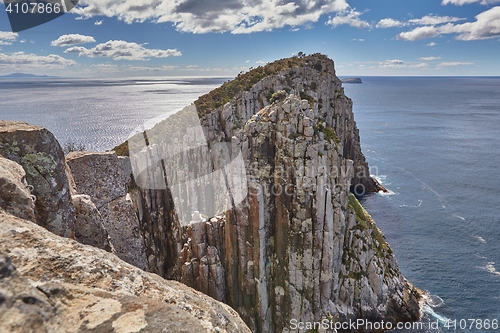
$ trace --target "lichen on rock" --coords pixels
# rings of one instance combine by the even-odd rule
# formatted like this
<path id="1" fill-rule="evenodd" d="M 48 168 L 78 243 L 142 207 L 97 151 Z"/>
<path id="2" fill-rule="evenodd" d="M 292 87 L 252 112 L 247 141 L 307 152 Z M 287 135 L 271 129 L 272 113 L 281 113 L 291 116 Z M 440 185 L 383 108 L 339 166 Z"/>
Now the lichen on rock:
<path id="1" fill-rule="evenodd" d="M 25 170 L 27 183 L 33 187 L 32 194 L 36 197 L 35 206 L 35 218 L 36 222 L 51 231 L 62 236 L 73 237 L 75 216 L 75 212 L 72 202 L 64 154 L 60 145 L 51 132 L 41 127 L 21 122 L 9 121 L 0 121 L 0 152 L 4 157 L 20 164 Z"/>

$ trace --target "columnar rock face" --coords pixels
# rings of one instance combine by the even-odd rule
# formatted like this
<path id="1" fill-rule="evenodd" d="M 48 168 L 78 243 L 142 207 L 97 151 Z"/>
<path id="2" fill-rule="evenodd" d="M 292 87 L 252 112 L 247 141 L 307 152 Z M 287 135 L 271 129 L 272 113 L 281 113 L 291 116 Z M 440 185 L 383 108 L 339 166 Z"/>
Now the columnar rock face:
<path id="1" fill-rule="evenodd" d="M 58 235 L 69 237 L 73 237 L 75 216 L 75 212 L 72 201 L 63 151 L 54 136 L 46 129 L 21 122 L 0 121 L 0 154 L 4 157 L 20 164 L 25 170 L 27 183 L 33 188 L 32 193 L 36 198 L 34 211 L 36 222 Z"/>
<path id="2" fill-rule="evenodd" d="M 251 332 L 235 311 L 228 306 L 175 281 L 167 281 L 154 274 L 147 273 L 122 261 L 110 253 L 57 236 L 31 222 L 1 213 L 0 218 L 0 331 L 12 333 L 39 332 L 108 332 L 125 333 L 190 332 Z"/>
<path id="3" fill-rule="evenodd" d="M 129 177 L 123 168 L 124 162 L 118 158 L 114 152 L 101 153 L 87 152 L 71 152 L 66 158 L 73 177 L 77 193 L 88 195 L 97 209 L 102 220 L 103 228 L 102 238 L 109 236 L 111 244 L 119 257 L 129 263 L 147 271 L 147 262 L 143 239 L 136 211 L 130 197 L 127 193 L 127 182 Z M 102 243 L 103 239 L 95 239 L 97 243 Z M 94 213 L 92 218 L 98 218 Z M 89 244 L 89 240 L 83 243 Z M 78 233 L 83 234 L 83 230 Z"/>
<path id="4" fill-rule="evenodd" d="M 205 293 L 220 301 L 226 302 L 226 289 L 225 270 L 221 260 L 221 253 L 219 252 L 223 247 L 223 234 L 224 222 L 223 217 L 215 217 L 207 221 L 200 216 L 198 212 L 193 213 L 193 220 L 189 225 L 187 229 L 187 234 L 189 238 L 182 251 L 179 263 L 182 268 L 181 277 L 181 282 Z"/>
<path id="5" fill-rule="evenodd" d="M 326 319 L 337 321 L 365 318 L 375 321 L 411 321 L 419 318 L 419 293 L 400 273 L 394 256 L 383 235 L 350 191 L 360 194 L 380 190 L 379 186 L 369 175 L 368 167 L 360 148 L 359 134 L 354 119 L 351 100 L 344 95 L 340 80 L 336 77 L 333 62 L 320 54 L 298 60 L 293 58 L 292 67 L 273 72 L 271 64 L 264 68 L 265 75 L 248 90 L 215 98 L 226 102 L 219 107 L 198 109 L 202 127 L 210 152 L 200 159 L 200 149 L 186 150 L 185 146 L 194 140 L 189 131 L 178 140 L 169 140 L 168 148 L 162 147 L 162 137 L 170 136 L 183 118 L 182 112 L 178 117 L 160 124 L 143 135 L 148 138 L 139 154 L 131 157 L 134 170 L 139 170 L 140 178 L 166 185 L 173 183 L 182 187 L 180 191 L 139 186 L 133 196 L 138 208 L 149 258 L 150 270 L 166 277 L 179 279 L 185 283 L 229 304 L 236 309 L 254 332 L 288 332 L 291 319 L 303 322 L 311 322 Z M 216 190 L 210 198 L 215 206 L 225 205 L 226 213 L 214 219 L 204 211 L 207 197 L 200 201 L 199 192 L 188 192 L 195 186 L 207 186 L 202 176 L 218 170 L 224 170 L 226 177 L 220 186 L 226 190 Z M 234 174 L 237 170 L 229 164 L 241 157 L 245 171 L 246 197 L 237 201 L 233 193 L 240 193 Z M 177 202 L 200 212 L 204 218 L 195 218 L 185 227 L 185 211 L 178 215 Z M 219 91 L 229 91 L 255 73 L 249 72 L 231 84 L 221 87 Z M 175 158 L 169 158 L 165 151 L 176 151 Z M 178 182 L 181 177 L 195 182 Z M 174 193 L 182 193 L 181 201 Z"/>

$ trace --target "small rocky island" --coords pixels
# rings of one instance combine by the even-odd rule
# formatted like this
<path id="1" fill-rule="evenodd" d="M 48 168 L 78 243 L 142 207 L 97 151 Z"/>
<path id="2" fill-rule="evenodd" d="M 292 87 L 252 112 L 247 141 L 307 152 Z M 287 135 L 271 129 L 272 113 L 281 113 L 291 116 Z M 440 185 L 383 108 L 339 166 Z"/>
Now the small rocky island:
<path id="1" fill-rule="evenodd" d="M 343 83 L 362 83 L 362 82 L 361 78 L 345 78 L 340 81 Z"/>
<path id="2" fill-rule="evenodd" d="M 382 232 L 355 196 L 383 189 L 370 176 L 368 165 L 362 153 L 351 100 L 345 96 L 341 81 L 336 77 L 333 61 L 320 54 L 278 60 L 239 76 L 200 98 L 191 106 L 108 152 L 74 152 L 65 156 L 54 136 L 46 129 L 19 122 L 0 121 L 0 332 L 42 331 L 55 332 L 299 332 L 292 323 L 341 322 L 362 318 L 375 322 L 415 321 L 419 319 L 421 294 L 400 272 L 396 259 Z M 221 169 L 222 183 L 208 183 L 207 176 Z M 234 169 L 243 169 L 247 174 L 234 177 Z M 198 186 L 206 192 L 191 191 Z"/>

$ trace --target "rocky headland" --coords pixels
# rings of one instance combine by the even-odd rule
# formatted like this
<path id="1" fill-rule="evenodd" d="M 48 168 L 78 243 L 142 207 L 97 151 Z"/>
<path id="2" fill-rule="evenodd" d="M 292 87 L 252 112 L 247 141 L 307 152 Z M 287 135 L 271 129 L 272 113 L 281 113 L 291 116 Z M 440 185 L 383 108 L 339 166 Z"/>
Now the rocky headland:
<path id="1" fill-rule="evenodd" d="M 191 106 L 128 141 L 111 152 L 74 152 L 65 156 L 52 134 L 43 128 L 18 122 L 0 122 L 0 318 L 0 328 L 8 332 L 22 332 L 27 327 L 43 328 L 48 332 L 56 332 L 63 327 L 66 331 L 113 332 L 190 332 L 198 330 L 210 332 L 294 332 L 290 322 L 346 321 L 359 319 L 390 322 L 418 320 L 420 293 L 401 275 L 394 255 L 384 236 L 355 197 L 384 189 L 370 177 L 368 165 L 361 151 L 359 135 L 352 111 L 352 102 L 344 93 L 341 81 L 336 77 L 333 61 L 322 55 L 283 59 L 240 75 L 199 99 Z"/>

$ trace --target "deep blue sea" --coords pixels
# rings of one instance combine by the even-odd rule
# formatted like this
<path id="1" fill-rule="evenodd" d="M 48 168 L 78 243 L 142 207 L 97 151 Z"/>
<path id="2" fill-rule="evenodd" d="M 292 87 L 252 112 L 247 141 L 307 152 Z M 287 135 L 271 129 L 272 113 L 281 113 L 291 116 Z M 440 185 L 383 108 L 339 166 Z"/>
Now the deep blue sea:
<path id="1" fill-rule="evenodd" d="M 344 84 L 346 94 L 353 99 L 355 116 L 360 132 L 362 148 L 374 175 L 390 190 L 389 194 L 375 194 L 365 197 L 362 202 L 384 233 L 395 252 L 402 272 L 413 284 L 427 292 L 429 296 L 423 323 L 439 321 L 439 329 L 407 330 L 403 332 L 499 332 L 493 322 L 500 320 L 500 215 L 497 211 L 500 201 L 500 78 L 418 77 L 363 77 L 363 84 Z M 71 141 L 84 144 L 88 149 L 107 150 L 124 141 L 135 128 L 145 123 L 150 126 L 193 101 L 200 95 L 220 85 L 225 79 L 150 79 L 92 80 L 59 79 L 0 81 L 0 119 L 21 120 L 46 127 L 64 144 Z M 447 320 L 455 320 L 456 330 L 443 326 Z"/>
<path id="2" fill-rule="evenodd" d="M 431 294 L 430 307 L 425 307 L 425 320 L 437 321 L 456 320 L 456 332 L 500 332 L 500 330 L 480 328 L 482 323 L 500 319 L 500 216 L 498 212 L 500 201 L 500 180 L 498 167 L 500 163 L 500 78 L 414 77 L 365 77 L 362 84 L 344 84 L 346 94 L 353 99 L 355 116 L 360 132 L 363 151 L 375 176 L 392 192 L 388 195 L 369 195 L 362 202 L 383 231 L 394 250 L 403 273 L 412 283 Z M 439 330 L 422 330 L 430 332 L 453 332 L 442 324 Z M 473 330 L 460 329 L 465 327 L 469 328 L 473 323 Z"/>

